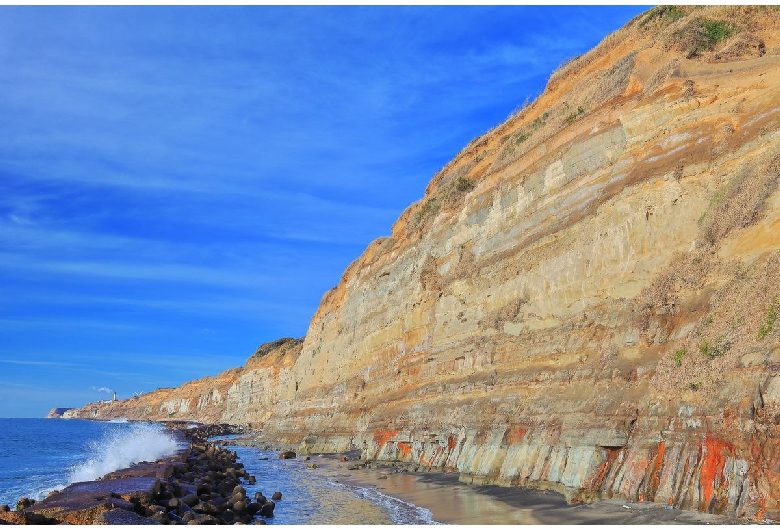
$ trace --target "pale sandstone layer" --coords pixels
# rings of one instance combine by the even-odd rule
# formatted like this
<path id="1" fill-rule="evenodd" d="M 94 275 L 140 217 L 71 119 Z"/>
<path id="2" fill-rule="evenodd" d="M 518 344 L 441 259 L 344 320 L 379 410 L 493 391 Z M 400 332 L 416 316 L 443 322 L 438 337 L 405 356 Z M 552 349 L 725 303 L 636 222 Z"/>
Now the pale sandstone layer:
<path id="1" fill-rule="evenodd" d="M 337 287 L 326 293 L 303 341 L 280 341 L 255 354 L 244 368 L 118 403 L 89 405 L 63 416 L 99 417 L 180 418 L 250 424 L 262 429 L 263 437 L 317 452 L 359 447 L 367 458 L 407 460 L 460 472 L 463 480 L 558 489 L 574 500 L 598 496 L 653 501 L 711 512 L 780 519 L 780 323 L 775 324 L 780 283 L 780 12 L 776 8 L 657 8 L 635 19 L 593 50 L 555 73 L 542 96 L 493 130 L 473 141 L 432 179 L 423 199 L 403 212 L 389 237 L 375 241 L 346 271 Z M 714 43 L 708 32 L 718 20 L 733 33 Z"/>

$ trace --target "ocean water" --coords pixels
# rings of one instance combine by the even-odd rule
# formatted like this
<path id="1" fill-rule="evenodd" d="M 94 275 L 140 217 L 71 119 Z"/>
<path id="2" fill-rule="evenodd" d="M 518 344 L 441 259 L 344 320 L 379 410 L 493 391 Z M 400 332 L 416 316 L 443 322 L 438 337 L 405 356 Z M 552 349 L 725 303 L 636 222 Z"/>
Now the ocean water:
<path id="1" fill-rule="evenodd" d="M 308 468 L 302 459 L 283 460 L 278 458 L 278 452 L 265 451 L 250 447 L 230 446 L 237 454 L 247 470 L 257 478 L 256 485 L 244 485 L 248 496 L 253 498 L 255 492 L 259 491 L 269 498 L 276 491 L 282 492 L 284 498 L 276 504 L 273 518 L 267 519 L 267 524 L 437 524 L 429 510 L 384 493 L 375 488 L 356 485 L 322 470 Z"/>
<path id="2" fill-rule="evenodd" d="M 127 467 L 133 463 L 141 461 L 151 461 L 175 452 L 178 448 L 177 443 L 161 426 L 153 423 L 99 422 L 84 420 L 31 419 L 0 419 L 0 504 L 14 505 L 19 498 L 25 496 L 41 500 L 50 490 L 58 490 L 71 483 L 96 479 L 109 472 Z"/>
<path id="3" fill-rule="evenodd" d="M 21 496 L 43 499 L 49 491 L 61 489 L 70 483 L 96 479 L 111 471 L 127 467 L 135 462 L 155 460 L 177 451 L 177 443 L 160 424 L 121 421 L 103 422 L 84 420 L 37 419 L 0 419 L 0 504 L 14 505 Z M 260 491 L 270 498 L 275 491 L 283 492 L 283 500 L 276 503 L 275 516 L 267 519 L 267 524 L 431 524 L 435 522 L 429 510 L 384 493 L 375 488 L 349 484 L 331 473 L 307 468 L 304 460 L 279 460 L 277 453 L 246 447 L 232 447 L 248 471 L 258 479 L 255 485 L 244 484 L 248 495 L 253 498 L 255 492 Z"/>

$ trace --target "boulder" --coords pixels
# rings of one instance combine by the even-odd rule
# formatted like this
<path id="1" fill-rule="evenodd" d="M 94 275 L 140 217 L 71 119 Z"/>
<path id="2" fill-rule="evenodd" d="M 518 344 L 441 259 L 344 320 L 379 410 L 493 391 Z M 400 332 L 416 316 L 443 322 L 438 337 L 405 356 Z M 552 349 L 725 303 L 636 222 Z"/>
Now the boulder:
<path id="1" fill-rule="evenodd" d="M 217 507 L 213 504 L 209 502 L 201 502 L 193 507 L 194 511 L 204 514 L 216 514 L 218 511 Z"/>
<path id="2" fill-rule="evenodd" d="M 275 503 L 272 501 L 268 501 L 261 507 L 260 511 L 260 515 L 266 517 L 273 517 L 274 507 L 275 509 Z"/>
<path id="3" fill-rule="evenodd" d="M 208 484 L 204 483 L 198 485 L 196 491 L 199 496 L 201 495 L 208 494 L 211 492 L 211 488 Z"/>
<path id="4" fill-rule="evenodd" d="M 292 459 L 296 458 L 296 453 L 293 451 L 284 451 L 279 454 L 279 459 Z"/>
<path id="5" fill-rule="evenodd" d="M 234 522 L 235 518 L 235 513 L 231 510 L 226 510 L 220 514 L 220 518 L 226 523 L 230 523 Z"/>
<path id="6" fill-rule="evenodd" d="M 16 505 L 16 511 L 21 511 L 32 506 L 36 501 L 33 499 L 25 497 L 21 497 L 18 501 Z"/>
<path id="7" fill-rule="evenodd" d="M 200 501 L 197 495 L 195 494 L 189 494 L 182 497 L 181 501 L 188 506 L 192 507 L 199 503 Z"/>
<path id="8" fill-rule="evenodd" d="M 201 515 L 197 517 L 192 521 L 188 522 L 188 524 L 200 524 L 215 525 L 220 524 L 220 520 L 211 515 Z"/>
<path id="9" fill-rule="evenodd" d="M 282 500 L 282 493 L 278 491 L 277 491 L 275 492 L 274 492 L 271 498 L 274 501 Z"/>

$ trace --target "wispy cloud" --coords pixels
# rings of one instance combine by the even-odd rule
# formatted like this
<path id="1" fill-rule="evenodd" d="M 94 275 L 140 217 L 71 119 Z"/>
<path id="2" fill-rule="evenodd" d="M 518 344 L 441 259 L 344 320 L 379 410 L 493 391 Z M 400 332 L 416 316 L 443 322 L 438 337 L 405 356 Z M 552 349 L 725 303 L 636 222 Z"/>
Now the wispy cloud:
<path id="1" fill-rule="evenodd" d="M 0 318 L 0 330 L 9 329 L 47 330 L 51 328 L 56 328 L 73 330 L 94 329 L 122 332 L 135 331 L 141 329 L 147 325 L 141 326 L 134 324 L 72 317 L 62 318 L 45 318 L 34 317 L 30 318 Z M 147 324 L 152 327 L 154 324 Z"/>
<path id="2" fill-rule="evenodd" d="M 58 367 L 75 366 L 71 363 L 52 361 L 33 361 L 14 359 L 0 359 L 0 363 L 10 364 L 24 366 L 43 366 Z"/>
<path id="3" fill-rule="evenodd" d="M 62 384 L 53 372 L 65 371 L 85 396 L 95 377 L 126 395 L 145 385 L 179 382 L 187 375 L 233 366 L 260 341 L 303 333 L 322 296 L 372 239 L 389 233 L 394 218 L 422 194 L 429 178 L 469 140 L 503 120 L 519 103 L 543 89 L 548 74 L 565 58 L 581 53 L 640 11 L 641 7 L 208 7 L 83 7 L 0 7 L 0 117 L 0 339 L 21 377 L 50 377 L 49 384 Z"/>

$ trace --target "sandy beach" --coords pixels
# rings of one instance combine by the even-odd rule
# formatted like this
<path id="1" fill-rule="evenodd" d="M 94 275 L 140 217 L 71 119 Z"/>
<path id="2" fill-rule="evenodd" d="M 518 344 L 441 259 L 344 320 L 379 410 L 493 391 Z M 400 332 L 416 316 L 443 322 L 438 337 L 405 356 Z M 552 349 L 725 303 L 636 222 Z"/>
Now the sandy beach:
<path id="1" fill-rule="evenodd" d="M 437 522 L 449 524 L 733 524 L 741 522 L 737 519 L 691 511 L 684 511 L 652 503 L 628 503 L 618 500 L 601 500 L 587 504 L 569 505 L 561 494 L 555 492 L 493 486 L 473 486 L 459 482 L 457 474 L 436 472 L 410 472 L 390 464 L 374 464 L 354 470 L 356 461 L 343 462 L 332 455 L 311 455 L 311 462 L 319 467 L 312 471 L 328 474 L 335 480 L 368 488 L 375 488 L 382 492 L 412 504 L 429 509 Z"/>

